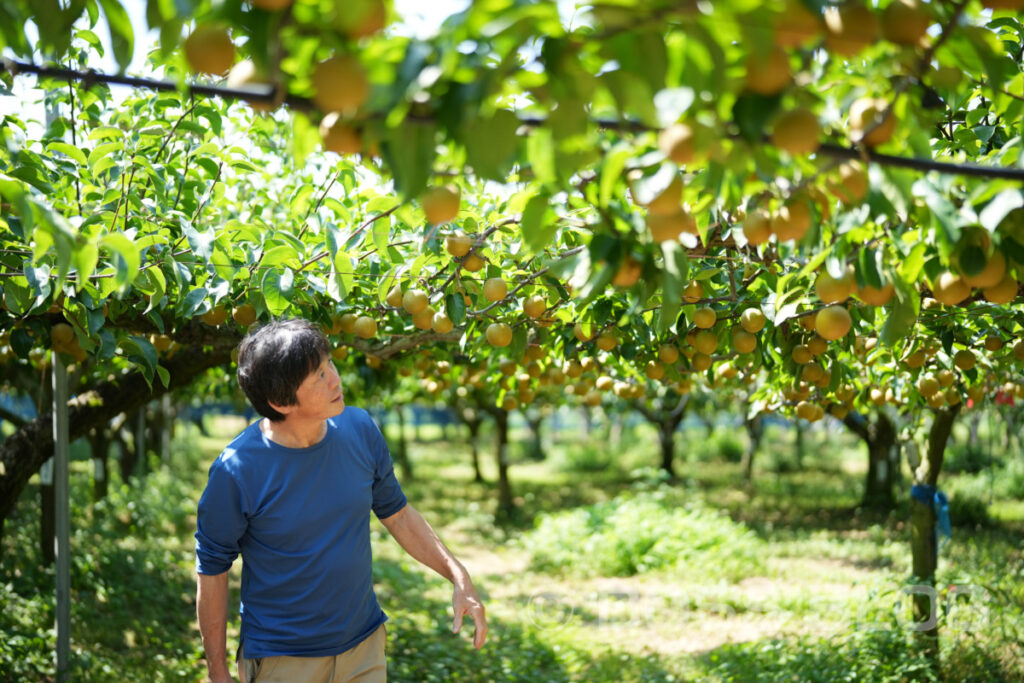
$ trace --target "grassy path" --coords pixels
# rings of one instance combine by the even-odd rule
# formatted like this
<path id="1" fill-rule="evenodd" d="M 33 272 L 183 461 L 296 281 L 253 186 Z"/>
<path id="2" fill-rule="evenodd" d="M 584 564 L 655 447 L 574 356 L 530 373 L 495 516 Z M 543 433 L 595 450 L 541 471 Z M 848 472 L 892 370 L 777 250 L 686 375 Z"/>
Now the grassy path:
<path id="1" fill-rule="evenodd" d="M 883 517 L 857 511 L 861 453 L 847 442 L 828 449 L 829 458 L 808 457 L 799 470 L 788 467 L 771 442 L 755 487 L 741 486 L 738 464 L 701 455 L 681 465 L 682 481 L 672 487 L 657 483 L 643 463 L 653 459 L 654 441 L 640 431 L 627 455 L 597 471 L 581 471 L 578 438 L 551 443 L 545 462 L 518 461 L 511 470 L 520 513 L 514 525 L 495 526 L 493 485 L 472 483 L 468 446 L 426 432 L 426 441 L 411 444 L 417 478 L 403 483 L 407 493 L 469 568 L 487 600 L 492 635 L 483 653 L 469 647 L 469 633 L 451 636 L 448 584 L 410 560 L 375 521 L 372 533 L 378 594 L 389 615 L 389 662 L 391 681 L 876 681 L 929 680 L 911 645 L 900 593 L 910 562 L 904 510 Z M 129 488 L 114 481 L 107 501 L 89 503 L 89 461 L 75 462 L 74 612 L 75 681 L 197 681 L 203 678 L 202 654 L 194 619 L 192 538 L 195 506 L 209 463 L 240 425 L 221 420 L 212 436 L 183 438 L 167 466 Z M 1005 517 L 997 525 L 957 529 L 940 565 L 940 585 L 979 586 L 987 590 L 943 617 L 943 679 L 950 681 L 1024 681 L 1024 539 L 1017 500 L 999 499 L 991 507 Z M 40 567 L 34 526 L 37 489 L 31 488 L 7 526 L 0 577 L 4 610 L 0 622 L 0 680 L 51 680 L 51 571 Z M 485 478 L 493 482 L 494 466 L 483 442 Z M 625 558 L 628 571 L 600 569 Z M 237 605 L 239 567 L 235 564 L 232 600 Z M 237 617 L 229 625 L 229 643 L 237 642 Z M 972 626 L 966 617 L 986 617 Z"/>

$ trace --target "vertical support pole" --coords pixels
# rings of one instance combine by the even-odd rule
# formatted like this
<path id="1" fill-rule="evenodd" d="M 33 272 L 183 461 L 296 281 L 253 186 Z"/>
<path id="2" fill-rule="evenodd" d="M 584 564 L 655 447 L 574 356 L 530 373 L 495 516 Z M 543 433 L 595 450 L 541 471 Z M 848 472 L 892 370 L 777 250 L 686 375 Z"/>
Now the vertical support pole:
<path id="1" fill-rule="evenodd" d="M 69 540 L 70 534 L 69 486 L 69 422 L 67 406 L 68 396 L 68 381 L 66 368 L 58 353 L 54 350 L 52 357 L 53 419 L 53 437 L 55 446 L 54 471 L 56 517 L 55 553 L 56 557 L 56 632 L 57 682 L 69 681 L 70 669 L 70 554 Z"/>

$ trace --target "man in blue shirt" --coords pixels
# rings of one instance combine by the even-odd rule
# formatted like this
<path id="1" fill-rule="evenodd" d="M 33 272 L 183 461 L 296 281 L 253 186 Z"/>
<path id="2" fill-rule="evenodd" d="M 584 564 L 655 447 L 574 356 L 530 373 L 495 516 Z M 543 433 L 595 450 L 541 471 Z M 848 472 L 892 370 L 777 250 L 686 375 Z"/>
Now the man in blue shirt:
<path id="1" fill-rule="evenodd" d="M 363 409 L 345 406 L 339 376 L 330 358 L 327 339 L 308 321 L 288 320 L 268 324 L 247 335 L 239 348 L 238 381 L 261 418 L 238 435 L 211 466 L 208 484 L 198 504 L 196 547 L 198 580 L 197 613 L 211 682 L 231 681 L 226 654 L 228 570 L 239 553 L 243 559 L 241 591 L 242 622 L 237 672 L 241 681 L 386 681 L 383 623 L 387 620 L 373 592 L 369 527 L 371 510 L 409 554 L 453 583 L 454 632 L 459 632 L 464 615 L 474 619 L 474 647 L 483 646 L 487 631 L 485 612 L 468 573 L 401 492 L 382 433 Z"/>

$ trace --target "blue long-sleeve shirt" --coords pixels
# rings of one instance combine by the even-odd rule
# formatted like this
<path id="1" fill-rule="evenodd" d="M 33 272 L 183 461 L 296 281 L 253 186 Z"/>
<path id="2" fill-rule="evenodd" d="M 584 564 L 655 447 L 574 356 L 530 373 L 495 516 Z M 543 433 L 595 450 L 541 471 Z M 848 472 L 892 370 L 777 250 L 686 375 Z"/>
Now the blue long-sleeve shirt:
<path id="1" fill-rule="evenodd" d="M 297 449 L 280 446 L 263 435 L 256 421 L 231 442 L 210 468 L 208 484 L 198 504 L 196 541 L 197 573 L 212 576 L 227 571 L 239 553 L 243 559 L 241 591 L 242 640 L 247 658 L 282 655 L 315 657 L 337 655 L 359 644 L 387 619 L 373 592 L 370 537 L 370 510 L 382 519 L 400 511 L 407 500 L 393 472 L 393 464 L 380 430 L 364 410 L 348 406 L 342 414 L 328 421 L 326 437 L 314 446 Z"/>

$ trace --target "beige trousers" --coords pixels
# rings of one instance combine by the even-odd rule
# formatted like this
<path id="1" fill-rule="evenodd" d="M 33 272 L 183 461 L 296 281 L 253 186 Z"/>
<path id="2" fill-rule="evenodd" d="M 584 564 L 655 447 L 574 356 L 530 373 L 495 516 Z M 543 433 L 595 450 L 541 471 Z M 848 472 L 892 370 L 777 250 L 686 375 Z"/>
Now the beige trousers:
<path id="1" fill-rule="evenodd" d="M 343 683 L 351 681 L 362 683 L 384 683 L 387 678 L 385 652 L 386 632 L 382 624 L 374 633 L 355 647 L 335 656 L 315 657 L 274 656 L 257 659 L 247 659 L 242 652 L 238 662 L 238 672 L 240 683 Z"/>

